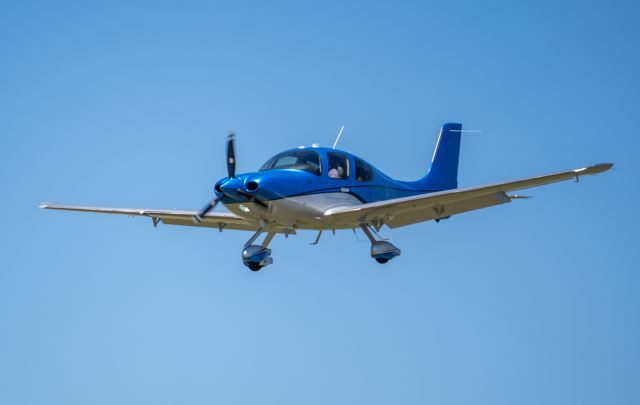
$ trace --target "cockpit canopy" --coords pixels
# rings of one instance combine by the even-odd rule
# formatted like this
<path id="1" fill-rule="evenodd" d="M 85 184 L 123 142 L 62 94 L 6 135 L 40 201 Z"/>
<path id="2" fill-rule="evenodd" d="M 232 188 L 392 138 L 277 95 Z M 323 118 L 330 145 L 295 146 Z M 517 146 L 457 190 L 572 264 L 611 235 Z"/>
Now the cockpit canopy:
<path id="1" fill-rule="evenodd" d="M 274 169 L 289 169 L 302 170 L 319 176 L 321 173 L 320 157 L 317 151 L 305 149 L 299 149 L 297 150 L 289 150 L 276 155 L 267 161 L 259 170 L 262 171 Z"/>

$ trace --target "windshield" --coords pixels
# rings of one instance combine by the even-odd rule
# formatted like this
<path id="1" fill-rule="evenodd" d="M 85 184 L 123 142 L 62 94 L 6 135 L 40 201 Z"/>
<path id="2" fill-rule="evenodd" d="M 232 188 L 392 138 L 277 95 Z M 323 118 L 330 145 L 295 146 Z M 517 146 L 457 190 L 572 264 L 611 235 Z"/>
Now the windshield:
<path id="1" fill-rule="evenodd" d="M 293 150 L 281 153 L 275 156 L 265 163 L 260 169 L 260 171 L 275 169 L 291 169 L 307 171 L 316 175 L 320 175 L 320 158 L 318 152 L 311 150 Z"/>

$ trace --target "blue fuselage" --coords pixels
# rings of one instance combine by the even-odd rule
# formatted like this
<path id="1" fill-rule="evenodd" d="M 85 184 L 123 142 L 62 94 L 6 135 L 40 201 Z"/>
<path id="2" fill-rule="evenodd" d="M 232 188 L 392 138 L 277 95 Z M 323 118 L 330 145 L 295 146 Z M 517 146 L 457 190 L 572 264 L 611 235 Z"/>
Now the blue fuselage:
<path id="1" fill-rule="evenodd" d="M 224 190 L 223 204 L 229 204 L 249 202 L 248 194 L 264 201 L 272 201 L 285 198 L 328 193 L 347 193 L 362 203 L 366 203 L 421 194 L 441 190 L 432 188 L 426 189 L 417 182 L 407 182 L 394 180 L 369 164 L 347 152 L 325 148 L 305 148 L 301 150 L 317 152 L 320 164 L 314 171 L 291 168 L 273 168 L 250 173 L 239 174 L 233 179 L 224 178 L 216 184 L 216 191 L 220 196 Z M 341 177 L 330 177 L 330 160 L 328 154 L 335 155 L 341 155 L 344 159 L 345 167 Z M 356 160 L 359 161 L 358 169 L 364 164 L 366 176 L 360 176 L 356 169 Z M 293 149 L 282 153 L 298 151 L 302 149 Z"/>

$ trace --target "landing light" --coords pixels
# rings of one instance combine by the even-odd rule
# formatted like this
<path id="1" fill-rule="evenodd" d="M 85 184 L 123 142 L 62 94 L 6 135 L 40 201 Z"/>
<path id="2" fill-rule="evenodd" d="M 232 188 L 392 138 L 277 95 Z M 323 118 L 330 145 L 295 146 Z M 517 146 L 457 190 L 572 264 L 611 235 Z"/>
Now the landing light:
<path id="1" fill-rule="evenodd" d="M 250 212 L 251 210 L 247 206 L 240 204 L 238 207 L 240 210 L 246 213 Z"/>

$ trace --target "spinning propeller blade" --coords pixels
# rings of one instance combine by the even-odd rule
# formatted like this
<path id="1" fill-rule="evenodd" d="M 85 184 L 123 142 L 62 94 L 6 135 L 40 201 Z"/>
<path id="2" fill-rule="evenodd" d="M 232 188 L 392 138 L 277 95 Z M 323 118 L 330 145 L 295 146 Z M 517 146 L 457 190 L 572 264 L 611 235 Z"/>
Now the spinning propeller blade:
<path id="1" fill-rule="evenodd" d="M 236 164 L 235 155 L 235 135 L 232 131 L 227 138 L 227 166 L 228 176 L 230 179 L 235 177 L 235 168 Z"/>
<path id="2" fill-rule="evenodd" d="M 198 214 L 193 216 L 192 219 L 194 223 L 201 223 L 203 218 L 209 211 L 213 210 L 218 203 L 222 198 L 222 196 L 218 197 L 217 197 L 202 208 L 202 209 Z"/>
<path id="3" fill-rule="evenodd" d="M 235 157 L 235 136 L 233 132 L 228 135 L 227 141 L 227 165 L 228 177 L 231 179 L 235 177 L 235 168 L 236 164 Z M 204 216 L 210 211 L 214 209 L 219 202 L 224 196 L 218 196 L 205 205 L 198 214 L 193 216 L 192 219 L 194 223 L 201 223 Z"/>

